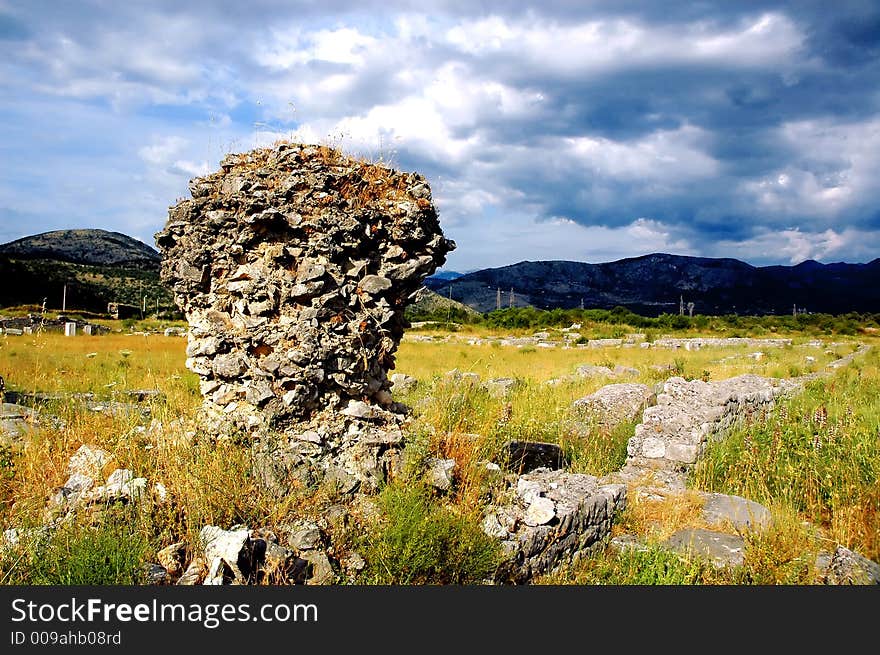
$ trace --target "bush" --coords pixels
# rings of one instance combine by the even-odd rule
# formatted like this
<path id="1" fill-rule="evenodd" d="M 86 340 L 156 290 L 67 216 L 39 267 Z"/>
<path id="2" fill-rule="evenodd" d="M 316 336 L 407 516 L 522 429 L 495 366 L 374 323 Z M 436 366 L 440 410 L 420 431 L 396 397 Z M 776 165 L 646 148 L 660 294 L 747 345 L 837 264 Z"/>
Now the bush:
<path id="1" fill-rule="evenodd" d="M 379 501 L 386 516 L 374 533 L 369 536 L 365 554 L 368 563 L 367 576 L 373 584 L 475 584 L 492 575 L 500 561 L 500 548 L 495 540 L 483 533 L 476 521 L 464 516 L 460 516 L 432 501 L 429 491 L 422 485 L 408 486 L 393 483 L 380 494 Z"/>
<path id="2" fill-rule="evenodd" d="M 96 525 L 70 524 L 51 534 L 47 542 L 22 545 L 27 549 L 23 558 L 4 561 L 2 565 L 2 577 L 8 584 L 35 585 L 136 585 L 145 583 L 143 565 L 151 546 L 143 531 L 138 531 L 134 508 L 114 507 L 107 509 Z"/>

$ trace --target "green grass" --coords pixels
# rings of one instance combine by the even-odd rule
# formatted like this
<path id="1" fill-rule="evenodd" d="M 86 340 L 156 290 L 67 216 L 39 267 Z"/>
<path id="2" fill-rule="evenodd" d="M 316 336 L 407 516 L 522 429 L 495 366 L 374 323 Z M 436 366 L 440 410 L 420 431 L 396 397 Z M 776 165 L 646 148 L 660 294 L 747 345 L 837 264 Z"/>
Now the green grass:
<path id="1" fill-rule="evenodd" d="M 136 507 L 110 507 L 100 514 L 96 524 L 75 522 L 67 524 L 50 533 L 46 540 L 37 540 L 0 559 L 0 579 L 5 584 L 32 585 L 137 585 L 145 583 L 144 564 L 152 551 L 152 545 L 143 527 Z"/>
<path id="2" fill-rule="evenodd" d="M 538 584 L 620 585 L 677 585 L 726 584 L 731 576 L 715 569 L 709 564 L 685 557 L 659 545 L 650 545 L 643 550 L 627 549 L 619 553 L 609 548 L 601 553 L 582 561 L 573 569 L 542 577 Z"/>
<path id="3" fill-rule="evenodd" d="M 420 484 L 391 484 L 381 494 L 378 501 L 385 517 L 367 539 L 365 555 L 368 566 L 366 577 L 371 584 L 476 584 L 491 577 L 500 561 L 500 549 L 498 543 L 484 534 L 474 517 L 459 514 L 431 499 L 429 490 Z"/>
<path id="4" fill-rule="evenodd" d="M 766 421 L 744 425 L 722 441 L 711 444 L 694 470 L 693 483 L 698 488 L 744 496 L 764 504 L 781 503 L 809 521 L 825 528 L 833 539 L 874 559 L 880 557 L 880 398 L 880 373 L 877 354 L 871 353 L 863 363 L 841 371 L 833 377 L 812 382 L 803 394 L 781 401 Z"/>

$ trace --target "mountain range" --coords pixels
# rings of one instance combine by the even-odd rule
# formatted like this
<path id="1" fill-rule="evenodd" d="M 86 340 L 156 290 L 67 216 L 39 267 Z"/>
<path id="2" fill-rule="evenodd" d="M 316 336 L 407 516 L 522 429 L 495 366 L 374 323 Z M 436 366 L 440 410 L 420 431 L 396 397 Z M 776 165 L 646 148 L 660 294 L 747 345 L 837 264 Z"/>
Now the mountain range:
<path id="1" fill-rule="evenodd" d="M 656 253 L 599 264 L 568 261 L 526 261 L 502 267 L 479 270 L 452 279 L 428 278 L 426 285 L 438 293 L 483 312 L 510 306 L 532 306 L 542 309 L 565 308 L 611 308 L 621 305 L 640 315 L 654 316 L 664 313 L 688 312 L 692 302 L 694 314 L 718 315 L 725 314 L 782 314 L 796 311 L 838 314 L 850 312 L 880 312 L 880 258 L 865 264 L 832 263 L 824 264 L 809 260 L 793 266 L 774 266 L 756 267 L 739 260 L 726 258 L 707 258 Z"/>
<path id="2" fill-rule="evenodd" d="M 620 305 L 645 316 L 692 311 L 696 314 L 781 314 L 795 311 L 840 314 L 850 312 L 880 312 L 880 258 L 864 264 L 804 262 L 797 265 L 756 267 L 739 260 L 726 258 L 706 258 L 657 253 L 598 264 L 570 261 L 529 261 L 462 274 L 443 270 L 425 280 L 425 286 L 447 301 L 457 302 L 483 313 L 500 307 L 573 308 L 612 308 Z M 174 311 L 171 295 L 159 282 L 160 253 L 150 246 L 121 233 L 94 229 L 52 231 L 0 244 L 0 307 L 48 302 L 50 308 L 66 307 L 104 313 L 109 302 L 137 305 L 157 306 Z M 439 299 L 424 293 L 419 301 L 436 310 Z"/>

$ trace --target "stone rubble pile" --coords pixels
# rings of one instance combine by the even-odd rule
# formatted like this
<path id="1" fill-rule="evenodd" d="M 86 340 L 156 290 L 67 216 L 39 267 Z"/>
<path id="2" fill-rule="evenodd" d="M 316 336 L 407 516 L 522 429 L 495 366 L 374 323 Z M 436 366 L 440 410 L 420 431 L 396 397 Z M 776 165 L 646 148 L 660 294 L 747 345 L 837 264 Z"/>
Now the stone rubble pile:
<path id="1" fill-rule="evenodd" d="M 359 479 L 375 477 L 351 461 L 366 458 L 366 469 L 388 468 L 383 452 L 398 445 L 397 430 L 389 437 L 385 428 L 398 426 L 404 409 L 393 403 L 388 376 L 405 327 L 404 310 L 427 276 L 433 273 L 456 244 L 443 236 L 425 177 L 355 160 L 324 146 L 281 144 L 275 147 L 225 157 L 218 172 L 190 181 L 191 196 L 172 207 L 164 230 L 155 236 L 163 255 L 161 277 L 189 322 L 187 367 L 199 375 L 208 429 L 223 437 L 234 432 L 258 434 L 268 429 L 291 436 L 293 455 L 305 461 L 331 460 Z M 358 458 L 344 456 L 357 445 L 369 452 Z"/>

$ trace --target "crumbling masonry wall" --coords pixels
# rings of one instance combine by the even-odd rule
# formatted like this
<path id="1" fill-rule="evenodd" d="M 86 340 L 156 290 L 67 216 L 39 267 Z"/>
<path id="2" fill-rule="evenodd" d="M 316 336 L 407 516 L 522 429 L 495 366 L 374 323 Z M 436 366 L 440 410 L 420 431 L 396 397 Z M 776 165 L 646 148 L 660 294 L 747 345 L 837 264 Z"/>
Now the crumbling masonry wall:
<path id="1" fill-rule="evenodd" d="M 306 426 L 331 425 L 336 432 L 357 431 L 357 422 L 382 426 L 398 418 L 387 378 L 405 327 L 404 310 L 411 297 L 456 245 L 442 234 L 428 183 L 419 173 L 405 173 L 351 158 L 329 147 L 285 144 L 225 157 L 218 172 L 190 181 L 191 196 L 170 208 L 166 228 L 155 236 L 163 255 L 161 275 L 190 324 L 186 367 L 198 374 L 206 412 L 223 429 L 254 431 L 270 426 L 275 431 L 302 432 Z M 308 433 L 305 440 L 322 449 L 337 435 Z"/>

